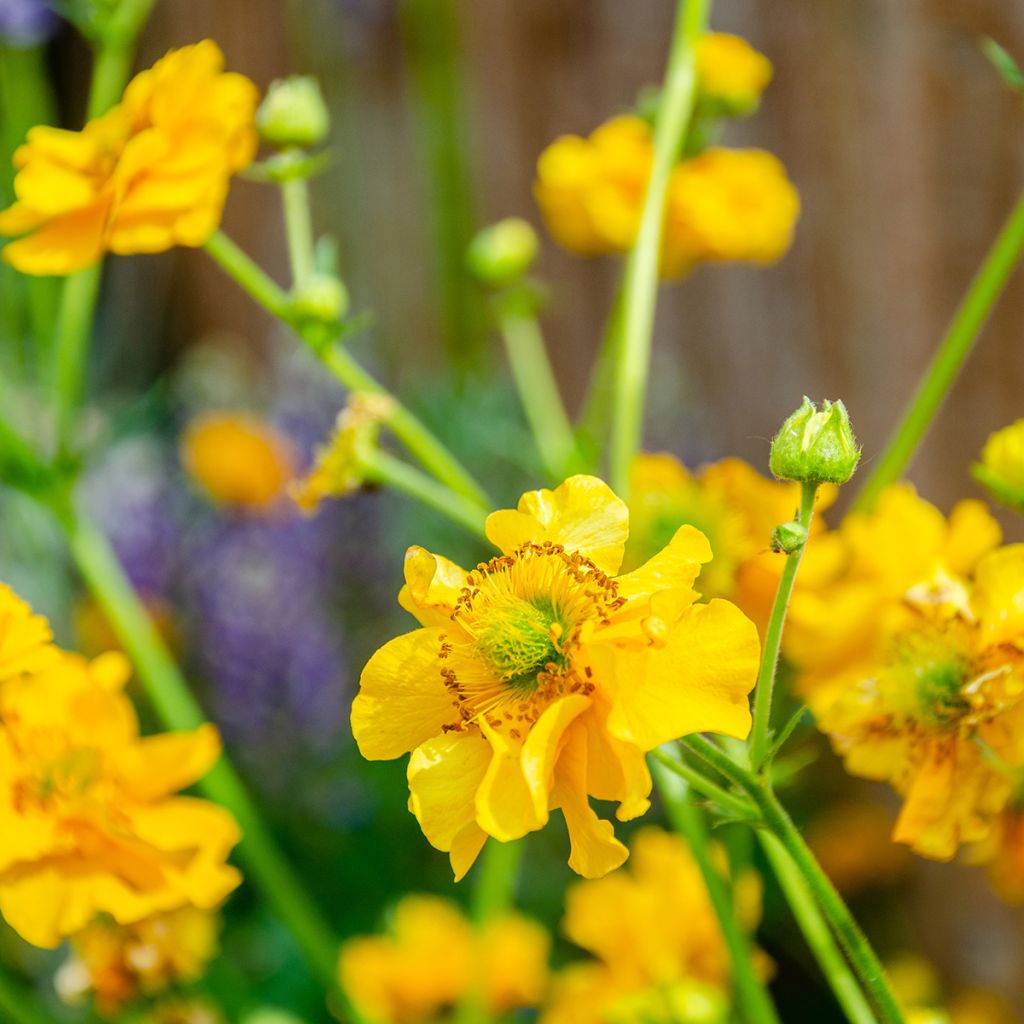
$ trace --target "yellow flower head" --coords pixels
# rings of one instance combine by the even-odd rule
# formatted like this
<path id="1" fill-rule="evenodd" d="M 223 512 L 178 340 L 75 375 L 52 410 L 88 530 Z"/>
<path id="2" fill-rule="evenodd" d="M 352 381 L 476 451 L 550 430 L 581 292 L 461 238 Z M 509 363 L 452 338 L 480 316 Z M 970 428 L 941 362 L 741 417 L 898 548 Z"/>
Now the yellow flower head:
<path id="1" fill-rule="evenodd" d="M 239 882 L 239 874 L 224 861 L 240 835 L 229 813 L 205 801 L 173 795 L 202 777 L 220 755 L 219 737 L 210 725 L 196 731 L 141 738 L 134 710 L 122 689 L 129 675 L 127 661 L 117 653 L 91 661 L 63 652 L 55 663 L 33 675 L 8 679 L 0 689 L 0 888 L 0 912 L 27 941 L 48 948 L 86 927 L 98 913 L 107 913 L 120 924 L 132 924 L 155 913 L 187 905 L 208 909 L 216 907 Z"/>
<path id="2" fill-rule="evenodd" d="M 731 600 L 763 630 L 786 558 L 770 550 L 770 539 L 775 526 L 792 519 L 800 501 L 800 485 L 769 480 L 740 459 L 728 458 L 703 467 L 692 475 L 674 455 L 643 453 L 634 460 L 631 479 L 630 532 L 624 563 L 627 568 L 637 567 L 663 547 L 681 525 L 688 524 L 700 530 L 708 539 L 714 557 L 703 567 L 695 586 L 704 598 L 722 597 Z M 819 490 L 818 511 L 834 501 L 835 488 L 826 485 Z M 811 526 L 816 538 L 823 529 L 823 522 L 817 518 Z"/>
<path id="3" fill-rule="evenodd" d="M 16 269 L 29 274 L 68 274 L 97 263 L 105 252 L 121 253 L 160 252 L 178 245 L 201 246 L 219 224 L 231 175 L 249 165 L 256 150 L 256 135 L 253 124 L 258 95 L 255 85 L 242 75 L 223 72 L 224 56 L 214 41 L 207 40 L 173 51 L 130 82 L 119 105 L 76 132 L 41 126 L 31 129 L 26 143 L 14 153 L 16 203 L 0 215 L 0 234 L 25 236 L 5 247 L 4 256 Z"/>
<path id="4" fill-rule="evenodd" d="M 182 462 L 191 479 L 216 503 L 263 510 L 281 496 L 294 471 L 296 459 L 290 442 L 271 426 L 249 415 L 230 412 L 214 412 L 198 416 L 188 426 L 181 440 Z"/>
<path id="5" fill-rule="evenodd" d="M 661 271 L 666 278 L 680 276 L 700 262 L 748 262 L 764 265 L 776 262 L 789 250 L 800 209 L 799 196 L 777 157 L 759 149 L 737 150 L 713 147 L 675 166 L 669 180 Z"/>
<path id="6" fill-rule="evenodd" d="M 7 585 L 0 583 L 0 685 L 7 679 L 44 668 L 57 660 L 58 653 L 52 642 L 52 635 L 49 624 L 44 617 L 33 613 L 29 605 L 14 593 Z"/>
<path id="7" fill-rule="evenodd" d="M 696 51 L 697 74 L 700 91 L 705 98 L 721 105 L 727 113 L 741 114 L 750 112 L 755 108 L 764 89 L 771 81 L 773 70 L 770 60 L 739 36 L 722 33 L 706 33 L 699 39 Z"/>
<path id="8" fill-rule="evenodd" d="M 893 836 L 922 855 L 942 860 L 951 858 L 961 844 L 983 841 L 1012 794 L 1011 769 L 1024 767 L 1024 544 L 999 549 L 982 559 L 962 600 L 950 601 L 947 585 L 910 589 L 901 605 L 886 616 L 882 654 L 874 665 L 818 712 L 820 724 L 853 775 L 889 781 L 905 799 Z"/>
<path id="9" fill-rule="evenodd" d="M 698 997 L 721 1003 L 729 985 L 729 957 L 702 876 L 685 843 L 678 837 L 655 828 L 644 828 L 632 839 L 630 867 L 601 879 L 579 882 L 569 890 L 563 926 L 568 939 L 595 956 L 600 963 L 573 965 L 558 978 L 550 1008 L 543 1018 L 544 1024 L 572 1021 L 581 1024 L 620 1019 L 616 1014 L 642 1000 L 674 992 L 679 1000 L 689 991 L 691 1002 Z M 739 877 L 735 890 L 745 926 L 753 929 L 760 914 L 760 885 L 755 875 Z M 653 1019 L 677 1020 L 662 1009 Z M 656 1009 L 658 997 L 648 1009 Z"/>
<path id="10" fill-rule="evenodd" d="M 1014 508 L 1024 509 L 1024 418 L 991 434 L 985 444 L 981 454 L 981 461 L 973 467 L 973 474 L 997 499 Z"/>
<path id="11" fill-rule="evenodd" d="M 62 999 L 73 1005 L 92 995 L 100 1012 L 108 1016 L 116 1015 L 123 1005 L 143 995 L 151 995 L 178 983 L 186 983 L 198 979 L 217 952 L 218 922 L 213 914 L 189 906 L 156 915 L 124 927 L 105 917 L 96 919 L 71 938 L 71 956 L 58 973 L 55 984 Z"/>
<path id="12" fill-rule="evenodd" d="M 469 869 L 488 836 L 507 842 L 544 826 L 552 809 L 561 808 L 571 840 L 570 867 L 587 876 L 600 876 L 623 862 L 628 852 L 590 806 L 589 797 L 618 801 L 620 821 L 645 813 L 651 784 L 643 753 L 669 740 L 700 730 L 744 737 L 750 729 L 748 695 L 756 677 L 759 646 L 755 626 L 733 605 L 721 599 L 698 605 L 692 583 L 711 554 L 706 538 L 690 526 L 682 526 L 663 550 L 633 572 L 617 576 L 628 533 L 627 507 L 600 479 L 577 475 L 553 490 L 527 492 L 516 508 L 492 513 L 486 533 L 502 554 L 469 572 L 416 546 L 407 552 L 401 603 L 423 627 L 389 642 L 367 663 L 352 711 L 353 732 L 362 754 L 371 759 L 390 759 L 412 750 L 409 766 L 410 806 L 431 844 L 450 853 L 457 879 Z"/>
<path id="13" fill-rule="evenodd" d="M 489 1014 L 495 1017 L 538 1004 L 545 988 L 550 940 L 542 927 L 515 914 L 501 915 L 476 930 L 454 903 L 432 896 L 407 896 L 396 906 L 388 935 L 350 939 L 342 948 L 339 967 L 342 985 L 355 1005 L 367 1018 L 385 1024 L 420 1024 L 435 1020 L 442 1011 L 458 1002 L 475 985 L 480 985 Z"/>
<path id="14" fill-rule="evenodd" d="M 1008 805 L 995 820 L 990 835 L 971 850 L 966 859 L 971 863 L 984 865 L 991 885 L 998 895 L 1007 903 L 1014 906 L 1024 905 L 1024 808 L 1018 792 Z"/>

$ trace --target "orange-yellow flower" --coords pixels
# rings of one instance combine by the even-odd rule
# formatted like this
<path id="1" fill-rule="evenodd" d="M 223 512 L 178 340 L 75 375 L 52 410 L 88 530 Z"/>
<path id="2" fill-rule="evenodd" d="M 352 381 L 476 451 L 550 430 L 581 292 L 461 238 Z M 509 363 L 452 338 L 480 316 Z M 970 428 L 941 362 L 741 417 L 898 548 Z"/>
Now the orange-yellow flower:
<path id="1" fill-rule="evenodd" d="M 289 441 L 269 425 L 250 415 L 233 412 L 212 412 L 198 416 L 188 426 L 181 440 L 181 456 L 183 464 L 190 477 L 214 502 L 253 509 L 264 509 L 282 495 L 294 472 L 296 457 Z"/>
<path id="2" fill-rule="evenodd" d="M 152 995 L 173 985 L 198 980 L 217 951 L 218 922 L 213 914 L 189 906 L 155 915 L 131 925 L 120 925 L 108 918 L 97 918 L 71 938 L 71 956 L 58 973 L 55 986 L 63 1000 L 74 1005 L 92 995 L 100 1012 L 109 1016 L 117 1014 L 123 1005 L 143 995 Z"/>
<path id="3" fill-rule="evenodd" d="M 208 40 L 173 51 L 129 82 L 121 102 L 107 113 L 89 122 L 80 132 L 41 126 L 31 129 L 26 143 L 14 153 L 16 202 L 0 215 L 0 234 L 24 236 L 2 250 L 7 261 L 23 273 L 65 275 L 97 263 L 106 251 L 122 254 L 163 251 L 177 245 L 201 246 L 219 224 L 230 177 L 251 162 L 258 144 L 253 124 L 258 95 L 255 85 L 242 75 L 223 72 L 224 56 L 215 42 Z"/>
<path id="4" fill-rule="evenodd" d="M 469 572 L 416 546 L 407 552 L 401 603 L 423 627 L 389 642 L 367 663 L 352 711 L 353 732 L 364 757 L 389 760 L 412 750 L 409 766 L 410 805 L 430 843 L 449 853 L 457 879 L 469 869 L 488 836 L 507 842 L 544 826 L 554 808 L 563 810 L 571 841 L 570 867 L 587 876 L 601 875 L 622 863 L 628 852 L 590 806 L 589 797 L 617 801 L 620 821 L 645 813 L 651 784 L 643 753 L 666 741 L 700 730 L 744 737 L 751 726 L 748 699 L 758 668 L 757 629 L 733 604 L 720 600 L 696 604 L 692 583 L 711 554 L 706 538 L 691 526 L 682 526 L 663 550 L 633 572 L 617 576 L 628 532 L 627 506 L 599 479 L 576 475 L 556 489 L 525 493 L 516 509 L 492 513 L 486 533 L 502 554 Z"/>
<path id="5" fill-rule="evenodd" d="M 477 931 L 454 903 L 436 897 L 415 895 L 403 898 L 396 907 L 387 934 L 349 940 L 342 948 L 339 965 L 342 985 L 357 1008 L 369 1019 L 382 1024 L 426 1024 L 469 993 L 472 986 L 479 986 L 479 993 L 489 1014 L 494 1017 L 539 1004 L 546 985 L 550 939 L 542 927 L 518 915 L 506 913 L 489 921 Z"/>
<path id="6" fill-rule="evenodd" d="M 137 716 L 122 689 L 129 675 L 127 661 L 117 653 L 91 661 L 63 652 L 54 663 L 34 674 L 7 679 L 0 688 L 0 914 L 28 941 L 47 948 L 86 927 L 97 914 L 105 913 L 121 924 L 132 924 L 155 913 L 188 905 L 209 909 L 218 905 L 239 882 L 239 874 L 224 861 L 240 835 L 230 814 L 206 801 L 174 795 L 203 776 L 219 756 L 219 738 L 210 725 L 193 732 L 140 737 Z"/>

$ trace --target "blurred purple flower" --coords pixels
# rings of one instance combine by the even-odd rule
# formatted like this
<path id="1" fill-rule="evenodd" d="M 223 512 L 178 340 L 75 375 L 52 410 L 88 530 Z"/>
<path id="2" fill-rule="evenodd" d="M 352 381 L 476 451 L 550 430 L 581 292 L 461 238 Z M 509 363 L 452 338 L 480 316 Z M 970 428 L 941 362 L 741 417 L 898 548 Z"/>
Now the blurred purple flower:
<path id="1" fill-rule="evenodd" d="M 15 46 L 34 46 L 46 41 L 56 30 L 59 24 L 59 20 L 50 3 L 45 0 L 0 0 L 0 41 Z"/>

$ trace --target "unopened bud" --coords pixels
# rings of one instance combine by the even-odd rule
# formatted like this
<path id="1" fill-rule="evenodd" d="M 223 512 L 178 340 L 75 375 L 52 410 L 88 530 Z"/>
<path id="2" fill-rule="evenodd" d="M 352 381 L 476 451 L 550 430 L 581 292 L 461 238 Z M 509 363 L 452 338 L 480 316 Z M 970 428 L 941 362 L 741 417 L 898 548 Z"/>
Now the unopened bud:
<path id="1" fill-rule="evenodd" d="M 769 467 L 775 478 L 813 484 L 831 483 L 841 484 L 850 479 L 860 459 L 860 448 L 853 433 L 847 410 L 841 401 L 832 402 L 824 400 L 820 412 L 808 398 L 804 397 L 801 407 L 788 418 L 772 442 Z"/>
<path id="2" fill-rule="evenodd" d="M 797 521 L 790 521 L 778 525 L 772 533 L 771 542 L 771 550 L 777 553 L 782 553 L 788 555 L 800 550 L 806 542 L 808 533 L 807 528 Z"/>
<path id="3" fill-rule="evenodd" d="M 330 130 L 330 117 L 316 79 L 304 76 L 293 76 L 272 82 L 256 114 L 256 125 L 263 139 L 275 148 L 309 147 L 322 142 Z"/>
<path id="4" fill-rule="evenodd" d="M 984 445 L 980 461 L 972 466 L 972 475 L 1000 502 L 1019 511 L 1024 511 L 1024 418 L 991 434 Z"/>
<path id="5" fill-rule="evenodd" d="M 538 253 L 538 238 L 532 226 L 522 218 L 507 218 L 479 232 L 470 245 L 467 256 L 468 269 L 482 283 L 492 286 L 500 286 L 513 283 L 530 269 Z"/>
<path id="6" fill-rule="evenodd" d="M 344 283 L 337 277 L 331 274 L 313 273 L 298 282 L 291 294 L 291 310 L 298 318 L 327 323 L 335 323 L 343 318 L 349 307 L 349 295 Z"/>

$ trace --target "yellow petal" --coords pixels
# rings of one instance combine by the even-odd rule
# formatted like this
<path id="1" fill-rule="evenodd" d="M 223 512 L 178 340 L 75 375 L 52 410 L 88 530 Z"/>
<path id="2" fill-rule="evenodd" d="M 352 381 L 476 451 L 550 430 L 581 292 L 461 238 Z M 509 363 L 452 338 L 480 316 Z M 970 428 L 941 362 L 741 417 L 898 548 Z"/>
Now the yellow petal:
<path id="1" fill-rule="evenodd" d="M 706 605 L 693 605 L 671 631 L 664 647 L 630 657 L 625 651 L 619 658 L 618 674 L 619 687 L 609 719 L 610 731 L 646 751 L 690 733 L 708 731 L 744 738 L 750 729 L 749 693 L 756 681 L 760 648 L 756 627 L 731 603 L 717 599 Z"/>
<path id="2" fill-rule="evenodd" d="M 957 574 L 967 576 L 973 572 L 979 560 L 988 552 L 997 547 L 1002 538 L 1002 528 L 983 502 L 976 500 L 964 500 L 957 503 L 950 514 L 945 549 L 945 557 L 948 567 Z"/>
<path id="3" fill-rule="evenodd" d="M 453 840 L 449 854 L 455 882 L 461 881 L 473 865 L 488 838 L 487 834 L 475 822 L 465 827 Z"/>
<path id="4" fill-rule="evenodd" d="M 521 759 L 523 774 L 534 803 L 534 809 L 542 824 L 546 822 L 549 810 L 555 765 L 561 752 L 567 727 L 592 704 L 589 698 L 580 694 L 571 694 L 552 703 L 542 714 L 532 728 L 523 746 Z"/>
<path id="5" fill-rule="evenodd" d="M 594 699 L 591 709 L 581 717 L 581 723 L 586 727 L 588 743 L 587 776 L 587 792 L 597 799 L 618 801 L 617 820 L 627 821 L 643 815 L 650 807 L 649 795 L 652 787 L 652 781 L 644 753 L 635 745 L 618 739 L 610 734 L 607 721 L 609 710 L 607 701 Z"/>
<path id="6" fill-rule="evenodd" d="M 106 203 L 98 203 L 90 207 L 57 217 L 31 234 L 7 245 L 2 253 L 8 263 L 23 273 L 34 275 L 66 275 L 97 263 L 102 256 L 107 207 Z"/>
<path id="7" fill-rule="evenodd" d="M 466 572 L 453 562 L 418 546 L 412 546 L 406 552 L 404 564 L 405 584 L 399 596 L 399 603 L 425 626 L 443 626 L 449 623 L 455 603 L 466 584 Z"/>
<path id="8" fill-rule="evenodd" d="M 570 478 L 553 491 L 545 489 L 524 493 L 516 510 L 503 510 L 490 514 L 486 524 L 487 537 L 506 554 L 527 542 L 539 543 L 549 541 L 563 545 L 568 551 L 580 553 L 591 560 L 606 574 L 614 574 L 620 566 L 628 533 L 628 511 L 626 506 L 602 480 L 591 476 L 578 475 Z"/>
<path id="9" fill-rule="evenodd" d="M 441 733 L 444 726 L 459 719 L 441 675 L 442 661 L 439 656 L 444 631 L 436 628 L 424 628 L 393 639 L 375 653 L 362 672 L 359 691 L 352 705 L 351 722 L 354 737 L 363 756 L 371 760 L 384 760 L 398 757 Z"/>
<path id="10" fill-rule="evenodd" d="M 972 607 L 980 622 L 983 642 L 987 646 L 1005 643 L 1015 643 L 1019 646 L 1024 645 L 1024 544 L 1015 544 L 1000 548 L 983 558 L 977 567 Z"/>
<path id="11" fill-rule="evenodd" d="M 644 597 L 660 590 L 691 587 L 701 571 L 701 566 L 712 559 L 711 547 L 705 535 L 691 525 L 683 525 L 677 531 L 668 545 L 639 568 L 616 579 L 617 592 L 624 598 Z"/>
<path id="12" fill-rule="evenodd" d="M 493 751 L 490 763 L 476 794 L 476 820 L 486 833 L 503 842 L 520 838 L 529 832 L 539 829 L 546 823 L 548 815 L 547 801 L 535 801 L 523 771 L 521 742 L 510 737 L 503 731 L 492 728 L 482 717 L 480 726 Z"/>
<path id="13" fill-rule="evenodd" d="M 165 733 L 144 738 L 119 752 L 118 757 L 119 774 L 131 795 L 140 800 L 152 800 L 188 787 L 202 778 L 219 758 L 221 750 L 220 737 L 215 727 L 207 723 L 193 732 Z"/>

